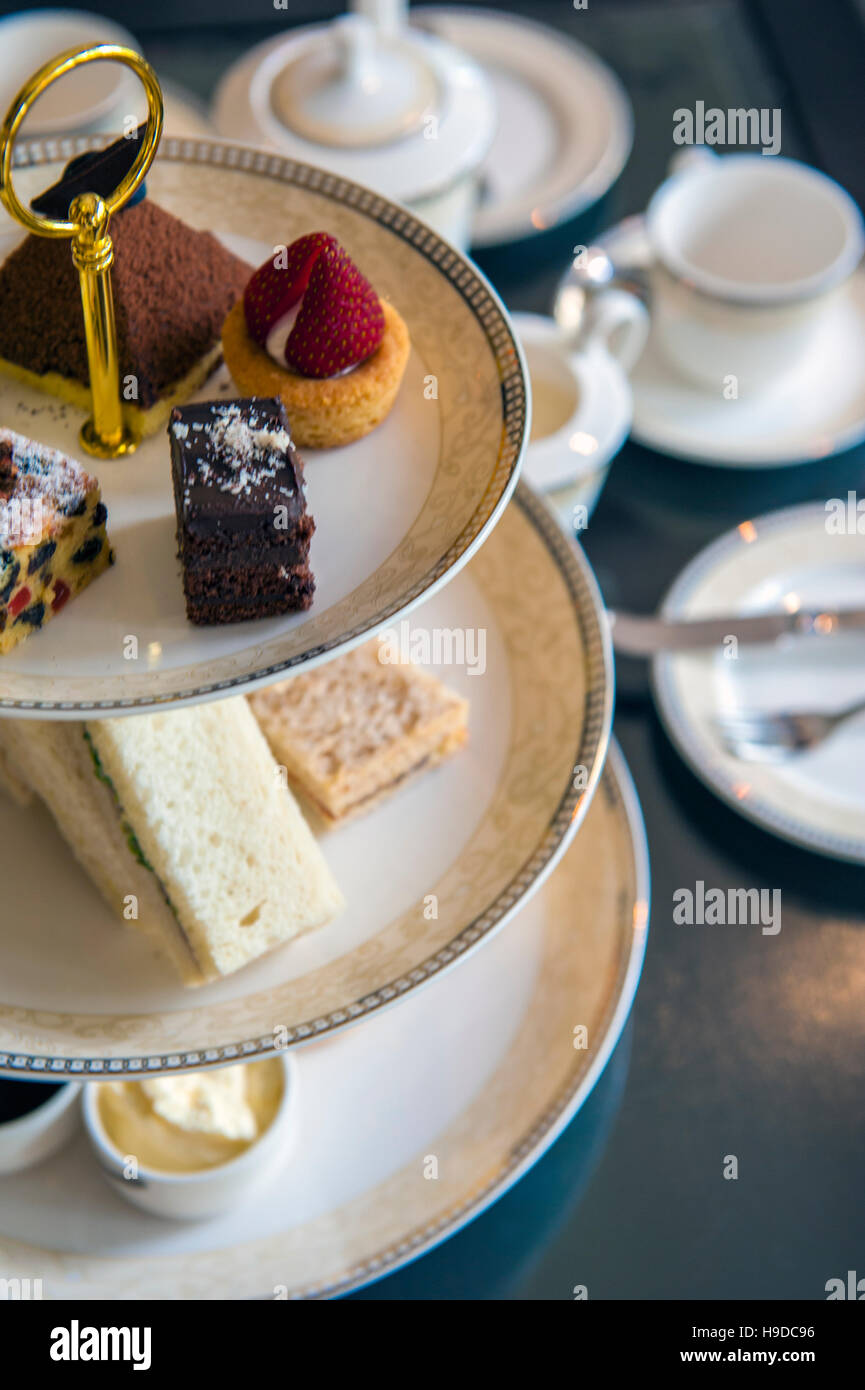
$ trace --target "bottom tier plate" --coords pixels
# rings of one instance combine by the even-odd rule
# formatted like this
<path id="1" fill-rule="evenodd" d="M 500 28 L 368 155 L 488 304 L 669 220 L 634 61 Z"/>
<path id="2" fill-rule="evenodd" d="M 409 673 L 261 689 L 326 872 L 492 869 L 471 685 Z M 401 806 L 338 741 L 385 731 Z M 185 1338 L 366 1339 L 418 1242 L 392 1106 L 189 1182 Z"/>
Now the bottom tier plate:
<path id="1" fill-rule="evenodd" d="M 615 744 L 585 824 L 551 877 L 509 925 L 460 966 L 405 1002 L 343 1033 L 307 1046 L 296 1055 L 295 1131 L 283 1172 L 261 1197 L 221 1219 L 194 1225 L 168 1223 L 130 1208 L 107 1188 L 81 1134 L 63 1153 L 29 1173 L 0 1180 L 0 1277 L 42 1278 L 45 1298 L 181 1300 L 335 1296 L 393 1271 L 455 1232 L 505 1192 L 544 1152 L 580 1108 L 605 1065 L 630 1011 L 644 956 L 649 912 L 648 855 L 639 803 L 621 754 Z M 575 1030 L 587 1028 L 587 1047 L 576 1047 Z"/>

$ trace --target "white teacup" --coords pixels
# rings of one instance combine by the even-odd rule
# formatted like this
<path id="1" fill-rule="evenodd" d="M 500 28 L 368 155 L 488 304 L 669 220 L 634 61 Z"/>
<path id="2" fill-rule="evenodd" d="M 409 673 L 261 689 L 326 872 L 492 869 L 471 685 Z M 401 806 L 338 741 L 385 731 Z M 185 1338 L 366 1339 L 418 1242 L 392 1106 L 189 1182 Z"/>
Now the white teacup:
<path id="1" fill-rule="evenodd" d="M 735 380 L 735 394 L 768 386 L 783 378 L 800 360 L 834 297 L 859 263 L 865 246 L 862 217 L 855 203 L 837 183 L 811 167 L 790 159 L 749 154 L 718 156 L 706 152 L 686 154 L 680 168 L 655 192 L 646 213 L 646 226 L 658 268 L 658 288 L 652 310 L 655 333 L 666 356 L 687 377 L 723 392 Z"/>
<path id="2" fill-rule="evenodd" d="M 66 50 L 113 43 L 139 50 L 140 45 L 125 28 L 99 15 L 77 10 L 49 9 L 26 13 L 14 13 L 0 20 L 0 49 L 4 55 L 0 78 L 0 120 L 21 88 L 37 69 Z M 137 78 L 127 68 L 113 62 L 101 62 L 68 74 L 48 89 L 24 121 L 23 132 L 25 138 L 71 131 L 118 130 L 124 115 L 138 110 L 142 102 Z"/>

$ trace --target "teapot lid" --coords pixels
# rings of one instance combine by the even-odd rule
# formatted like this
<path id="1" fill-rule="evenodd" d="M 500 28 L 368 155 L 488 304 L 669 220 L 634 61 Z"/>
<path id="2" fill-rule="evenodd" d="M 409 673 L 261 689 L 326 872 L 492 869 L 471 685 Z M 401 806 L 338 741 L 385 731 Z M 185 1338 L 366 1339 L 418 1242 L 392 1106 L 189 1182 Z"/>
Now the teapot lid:
<path id="1" fill-rule="evenodd" d="M 286 63 L 274 80 L 270 94 L 272 111 L 286 129 L 311 142 L 347 149 L 362 149 L 392 141 L 416 132 L 422 124 L 425 112 L 437 110 L 442 100 L 435 71 L 419 48 L 397 35 L 379 33 L 367 17 L 356 12 L 340 18 Z"/>
<path id="2" fill-rule="evenodd" d="M 401 5 L 380 3 L 361 7 L 327 25 L 299 29 L 268 55 L 251 79 L 250 98 L 258 123 L 272 144 L 302 160 L 317 164 L 407 202 L 440 191 L 481 163 L 493 138 L 496 111 L 489 81 L 475 62 L 441 39 L 400 25 Z"/>

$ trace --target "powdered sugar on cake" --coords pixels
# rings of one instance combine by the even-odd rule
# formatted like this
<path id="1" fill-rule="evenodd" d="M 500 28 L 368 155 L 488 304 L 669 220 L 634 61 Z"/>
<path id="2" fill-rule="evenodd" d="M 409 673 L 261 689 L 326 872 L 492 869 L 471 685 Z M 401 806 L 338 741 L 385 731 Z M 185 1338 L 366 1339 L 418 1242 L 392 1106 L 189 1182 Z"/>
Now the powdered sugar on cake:
<path id="1" fill-rule="evenodd" d="M 72 515 L 81 504 L 86 494 L 96 486 L 95 480 L 76 462 L 57 450 L 41 444 L 8 429 L 0 429 L 0 500 L 30 497 L 39 499 L 43 507 L 64 516 Z"/>

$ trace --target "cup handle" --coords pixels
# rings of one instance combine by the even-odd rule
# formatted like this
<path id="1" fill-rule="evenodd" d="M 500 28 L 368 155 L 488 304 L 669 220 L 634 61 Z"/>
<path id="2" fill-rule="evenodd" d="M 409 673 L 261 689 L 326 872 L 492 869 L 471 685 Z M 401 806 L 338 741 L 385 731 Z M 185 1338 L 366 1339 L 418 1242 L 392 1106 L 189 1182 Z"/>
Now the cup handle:
<path id="1" fill-rule="evenodd" d="M 647 308 L 637 296 L 624 289 L 610 288 L 597 295 L 592 302 L 590 322 L 587 326 L 584 341 L 585 345 L 600 343 L 606 352 L 618 362 L 626 373 L 632 369 L 641 355 L 648 336 L 650 321 Z"/>

